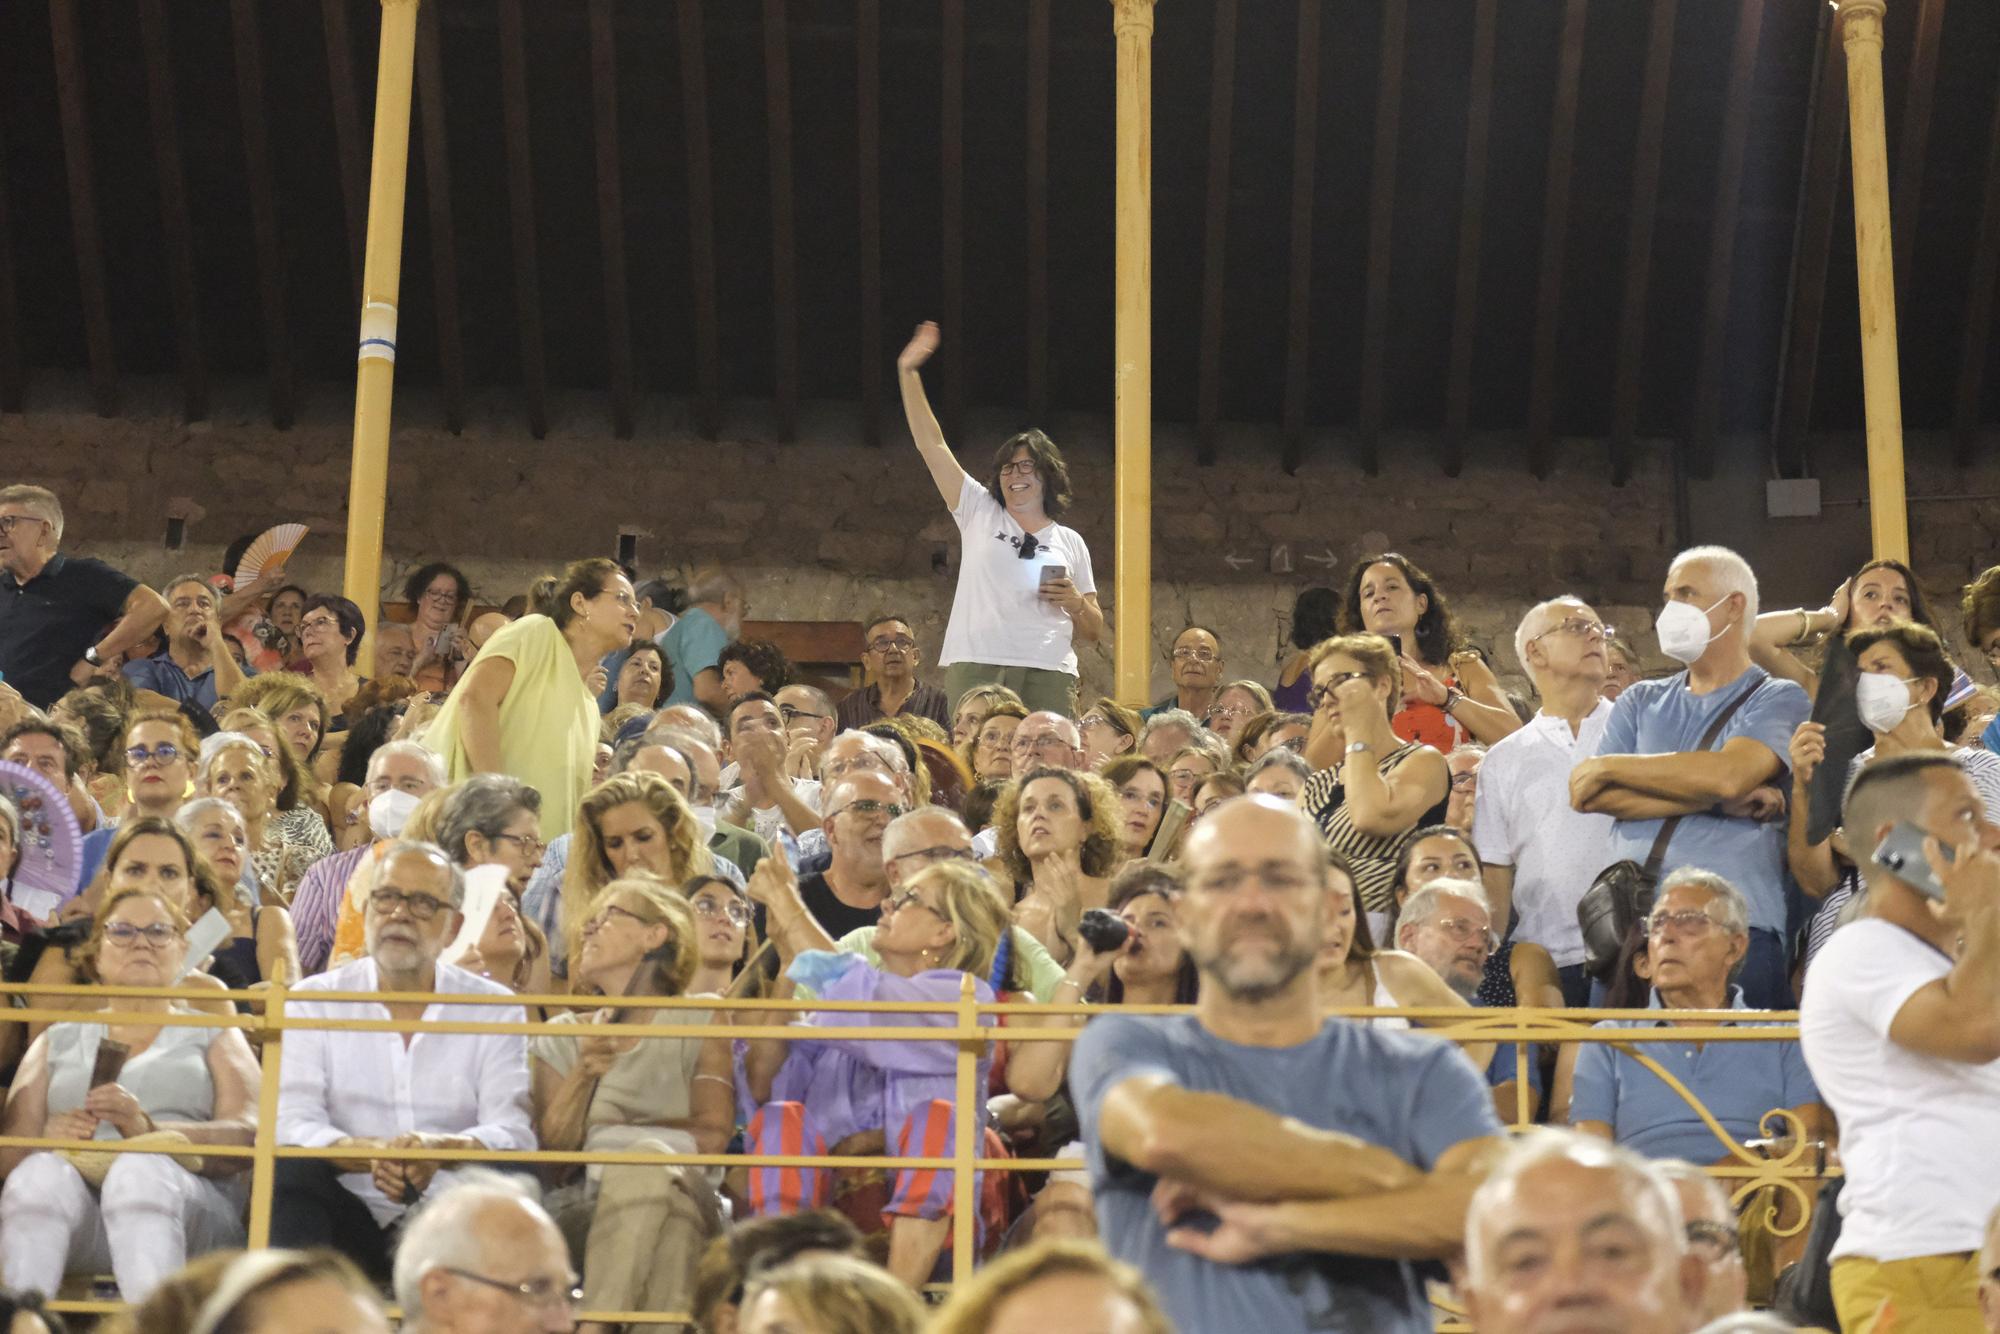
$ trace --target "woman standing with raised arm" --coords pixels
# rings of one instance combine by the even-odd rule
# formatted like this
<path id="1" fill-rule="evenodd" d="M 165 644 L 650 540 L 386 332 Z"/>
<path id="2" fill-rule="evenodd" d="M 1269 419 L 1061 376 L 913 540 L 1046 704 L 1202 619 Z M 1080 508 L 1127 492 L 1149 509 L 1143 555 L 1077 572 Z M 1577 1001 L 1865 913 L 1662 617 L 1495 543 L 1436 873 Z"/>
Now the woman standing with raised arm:
<path id="1" fill-rule="evenodd" d="M 954 699 L 981 682 L 1004 684 L 1017 692 L 1030 711 L 1047 710 L 1074 717 L 1078 669 L 1073 643 L 1101 639 L 1107 630 L 1096 592 L 1090 553 L 1081 535 L 1054 521 L 1072 501 L 1067 470 L 1058 447 L 1038 429 L 1021 432 L 1000 445 L 984 483 L 963 469 L 945 440 L 925 394 L 919 371 L 941 344 L 937 324 L 921 324 L 898 359 L 899 384 L 912 435 L 939 492 L 960 528 L 963 550 L 954 601 L 939 661 L 946 668 L 945 692 Z"/>

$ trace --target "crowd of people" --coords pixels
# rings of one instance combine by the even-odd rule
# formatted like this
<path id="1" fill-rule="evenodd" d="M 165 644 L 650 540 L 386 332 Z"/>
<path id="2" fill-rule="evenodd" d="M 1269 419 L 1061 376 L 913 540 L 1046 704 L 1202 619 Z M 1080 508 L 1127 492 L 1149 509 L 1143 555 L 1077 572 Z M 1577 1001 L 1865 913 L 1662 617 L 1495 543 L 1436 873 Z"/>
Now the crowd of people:
<path id="1" fill-rule="evenodd" d="M 1481 1331 L 1753 1329 L 1750 1301 L 1845 1331 L 2000 1329 L 2000 1165 L 1985 1144 L 2000 1102 L 2000 700 L 1954 664 L 1916 576 L 1894 560 L 1868 563 L 1821 609 L 1763 610 L 1751 567 L 1726 548 L 1692 548 L 1664 569 L 1657 644 L 1681 669 L 1645 677 L 1630 640 L 1569 594 L 1524 609 L 1505 663 L 1461 632 L 1443 588 L 1409 555 L 1371 554 L 1336 588 L 1301 592 L 1276 680 L 1232 675 L 1222 634 L 1191 624 L 1160 647 L 1173 689 L 1148 707 L 1079 698 L 1075 645 L 1108 633 L 1060 450 L 1038 431 L 1009 439 L 976 477 L 946 445 L 919 374 L 940 335 L 925 325 L 898 362 L 913 437 L 964 546 L 938 668 L 905 614 L 868 619 L 859 682 L 819 679 L 743 632 L 747 591 L 726 569 L 675 585 L 589 558 L 491 606 L 451 564 L 425 565 L 384 609 L 282 582 L 195 571 L 151 588 L 63 546 L 60 498 L 25 483 L 0 490 L 0 930 L 7 981 L 87 988 L 33 1002 L 74 1019 L 0 1022 L 1 1133 L 76 1146 L 0 1148 L 0 1266 L 16 1330 L 57 1326 L 33 1297 L 108 1274 L 138 1330 L 383 1329 L 382 1292 L 421 1330 L 571 1329 L 577 1312 L 687 1312 L 698 1330 L 1019 1330 L 1426 1329 L 1449 1287 Z M 263 1059 L 250 1029 L 177 1023 L 182 1001 L 93 998 L 87 987 L 179 984 L 222 1017 L 282 984 L 295 1019 L 453 1021 L 451 1030 L 288 1029 L 277 1074 L 277 1142 L 323 1152 L 276 1162 L 270 1249 L 244 1254 L 247 1159 Z M 1765 1027 L 1797 1008 L 1801 1037 L 1495 1045 L 1425 1033 L 1483 1008 L 1626 1008 L 1620 1029 Z M 857 1036 L 872 1026 L 946 1028 L 965 987 L 980 999 L 1041 1003 L 1077 1040 L 987 1043 L 974 1107 L 957 1101 L 954 1041 Z M 1061 1158 L 1066 1171 L 980 1173 L 974 1215 L 956 1214 L 949 1171 L 689 1165 L 673 1155 L 948 1156 L 963 1116 L 986 1157 Z M 1805 1188 L 1732 1200 L 1703 1169 L 1767 1157 L 1807 1167 Z M 1988 670 L 2000 666 L 2000 568 L 1964 591 L 1964 629 Z M 424 1155 L 543 1149 L 628 1155 L 616 1163 L 523 1170 Z M 972 1228 L 980 1272 L 934 1313 L 916 1295 L 947 1271 L 956 1229 Z M 27 879 L 27 853 L 75 822 L 73 880 Z M 624 1037 L 654 1019 L 766 1036 Z M 743 997 L 796 1000 L 790 1025 L 723 1005 Z M 849 1000 L 934 1003 L 935 1013 L 815 1009 Z M 557 1037 L 483 1031 L 535 1019 Z"/>

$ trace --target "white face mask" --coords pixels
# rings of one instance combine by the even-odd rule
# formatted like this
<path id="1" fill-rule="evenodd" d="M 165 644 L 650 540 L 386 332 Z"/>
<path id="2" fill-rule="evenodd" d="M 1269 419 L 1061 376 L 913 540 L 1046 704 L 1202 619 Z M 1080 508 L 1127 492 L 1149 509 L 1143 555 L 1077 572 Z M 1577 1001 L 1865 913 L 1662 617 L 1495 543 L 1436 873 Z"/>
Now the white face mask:
<path id="1" fill-rule="evenodd" d="M 1671 602 L 1665 605 L 1656 619 L 1656 634 L 1663 654 L 1690 666 L 1698 660 L 1711 642 L 1718 636 L 1710 632 L 1707 613 L 1727 600 L 1726 596 L 1706 609 L 1698 609 L 1687 603 Z"/>
<path id="2" fill-rule="evenodd" d="M 1855 692 L 1856 708 L 1861 721 L 1875 734 L 1888 733 L 1901 723 L 1913 705 L 1908 688 L 1910 681 L 1882 672 L 1862 672 L 1857 678 Z"/>
<path id="3" fill-rule="evenodd" d="M 370 829 L 376 839 L 398 838 L 421 800 L 418 796 L 398 790 L 392 789 L 383 792 L 371 799 L 368 808 Z"/>
<path id="4" fill-rule="evenodd" d="M 716 808 L 711 805 L 691 804 L 690 808 L 702 831 L 705 842 L 714 836 L 717 820 Z"/>

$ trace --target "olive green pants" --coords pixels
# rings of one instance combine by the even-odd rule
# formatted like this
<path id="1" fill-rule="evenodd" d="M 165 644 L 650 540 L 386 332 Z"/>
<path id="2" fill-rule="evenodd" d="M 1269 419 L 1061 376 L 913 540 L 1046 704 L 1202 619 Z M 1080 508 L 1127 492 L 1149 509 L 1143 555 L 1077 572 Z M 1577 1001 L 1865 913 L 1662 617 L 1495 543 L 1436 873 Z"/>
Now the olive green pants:
<path id="1" fill-rule="evenodd" d="M 959 662 L 946 667 L 943 688 L 955 712 L 958 701 L 966 691 L 978 685 L 993 684 L 1005 686 L 1018 694 L 1029 711 L 1049 711 L 1073 718 L 1077 712 L 1078 678 L 1068 673 L 1045 669 L 966 662 Z"/>

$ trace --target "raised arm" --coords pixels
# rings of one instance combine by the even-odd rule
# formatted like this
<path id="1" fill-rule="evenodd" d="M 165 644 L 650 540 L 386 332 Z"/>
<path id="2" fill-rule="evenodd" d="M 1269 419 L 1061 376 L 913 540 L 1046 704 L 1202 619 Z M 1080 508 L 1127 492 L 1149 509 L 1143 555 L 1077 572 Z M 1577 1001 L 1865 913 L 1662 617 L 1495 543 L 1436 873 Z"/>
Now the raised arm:
<path id="1" fill-rule="evenodd" d="M 1831 837 L 1816 843 L 1810 842 L 1808 831 L 1811 806 L 1811 782 L 1825 756 L 1825 726 L 1819 723 L 1807 722 L 1800 725 L 1792 739 L 1789 758 L 1792 770 L 1792 819 L 1788 822 L 1786 853 L 1788 866 L 1803 891 L 1815 898 L 1821 898 L 1839 884 L 1840 874 Z"/>
<path id="2" fill-rule="evenodd" d="M 897 361 L 899 387 L 907 419 L 914 441 L 948 510 L 956 510 L 968 476 L 953 454 L 930 406 L 921 379 L 921 368 L 937 350 L 941 342 L 941 334 L 937 323 L 927 321 L 918 327 Z"/>
<path id="3" fill-rule="evenodd" d="M 1971 844 L 1958 849 L 1955 861 L 1947 865 L 1927 850 L 1934 874 L 1947 891 L 1944 920 L 1961 923 L 1962 947 L 1950 973 L 1922 987 L 1901 1004 L 1889 1026 L 1888 1037 L 1899 1045 L 1935 1059 L 1983 1065 L 2000 1059 L 2000 855 Z"/>

